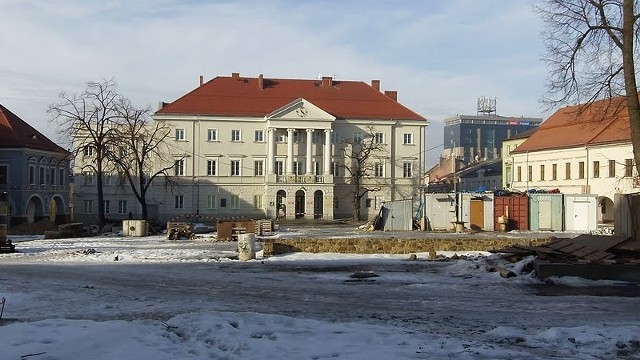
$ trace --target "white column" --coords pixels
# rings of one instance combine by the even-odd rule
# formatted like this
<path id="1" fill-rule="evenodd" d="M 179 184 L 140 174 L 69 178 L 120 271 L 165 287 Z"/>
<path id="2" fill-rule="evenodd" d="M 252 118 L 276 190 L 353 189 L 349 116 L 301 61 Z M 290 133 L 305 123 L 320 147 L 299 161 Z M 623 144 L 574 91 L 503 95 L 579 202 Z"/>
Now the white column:
<path id="1" fill-rule="evenodd" d="M 294 129 L 289 128 L 287 131 L 288 136 L 287 137 L 288 144 L 287 151 L 287 162 L 286 173 L 290 175 L 294 173 L 293 168 L 293 141 L 294 141 L 293 137 Z"/>
<path id="2" fill-rule="evenodd" d="M 271 128 L 267 128 L 267 133 L 267 174 L 275 174 L 275 165 L 274 156 L 275 144 L 274 137 L 275 129 Z"/>
<path id="3" fill-rule="evenodd" d="M 332 156 L 331 149 L 332 149 L 331 142 L 331 129 L 325 129 L 325 133 L 324 156 L 324 169 L 323 171 L 325 175 L 330 175 L 331 173 L 331 160 Z"/>
<path id="4" fill-rule="evenodd" d="M 313 172 L 312 165 L 312 145 L 313 129 L 308 129 L 306 130 L 307 136 L 306 157 L 306 174 L 310 176 Z"/>

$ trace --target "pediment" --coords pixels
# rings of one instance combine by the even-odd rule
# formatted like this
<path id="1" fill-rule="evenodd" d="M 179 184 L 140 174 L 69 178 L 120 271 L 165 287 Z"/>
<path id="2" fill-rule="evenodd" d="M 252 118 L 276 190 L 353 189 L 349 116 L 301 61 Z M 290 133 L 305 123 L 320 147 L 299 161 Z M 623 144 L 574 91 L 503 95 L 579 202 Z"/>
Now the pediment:
<path id="1" fill-rule="evenodd" d="M 334 121 L 335 117 L 307 100 L 302 98 L 297 99 L 265 116 L 265 120 L 280 121 L 278 120 L 287 121 L 287 120 L 294 121 L 301 121 L 299 120 L 315 122 L 313 121 L 321 122 Z"/>

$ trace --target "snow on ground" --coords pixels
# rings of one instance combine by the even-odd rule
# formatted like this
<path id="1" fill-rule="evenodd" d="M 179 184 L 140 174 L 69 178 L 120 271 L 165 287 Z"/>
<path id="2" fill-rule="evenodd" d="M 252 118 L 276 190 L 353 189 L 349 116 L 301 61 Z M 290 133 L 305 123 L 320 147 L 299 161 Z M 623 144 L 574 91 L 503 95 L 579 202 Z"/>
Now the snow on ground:
<path id="1" fill-rule="evenodd" d="M 418 261 L 406 261 L 407 255 L 313 254 L 297 253 L 244 262 L 235 260 L 236 243 L 215 243 L 205 236 L 196 240 L 169 241 L 162 236 L 139 238 L 104 236 L 78 239 L 44 239 L 40 237 L 11 237 L 20 253 L 0 255 L 0 298 L 6 298 L 5 318 L 0 323 L 0 359 L 332 359 L 521 359 L 554 358 L 567 359 L 640 358 L 640 312 L 636 298 L 598 297 L 537 297 L 524 288 L 530 284 L 544 284 L 525 272 L 530 258 L 509 265 L 496 256 L 477 252 L 465 254 L 461 260 L 426 261 L 427 254 L 418 253 Z M 175 279 L 179 283 L 198 271 L 214 276 L 202 286 L 234 277 L 246 293 L 247 303 L 255 304 L 260 295 L 249 292 L 261 282 L 274 281 L 264 289 L 291 291 L 308 307 L 328 302 L 361 304 L 346 311 L 354 316 L 317 317 L 324 309 L 293 314 L 264 307 L 217 306 L 214 302 L 224 303 L 224 298 L 210 296 L 204 303 L 184 290 L 176 302 L 171 301 L 171 294 L 157 294 L 145 288 L 151 283 Z M 399 302 L 406 300 L 415 307 L 414 318 L 424 314 L 423 305 L 431 310 L 430 321 L 413 327 L 410 321 L 363 321 L 359 315 L 368 297 L 383 294 Z M 88 280 L 94 270 L 99 275 L 131 270 L 131 279 L 147 273 L 147 278 L 139 280 L 140 294 L 119 293 L 121 280 L 92 283 L 82 290 L 70 279 L 46 273 L 49 265 L 86 271 Z M 500 309 L 492 309 L 472 297 L 479 291 L 488 303 L 504 304 L 504 297 L 513 297 L 514 306 L 523 305 L 522 323 L 500 317 Z M 168 300 L 163 311 L 172 314 L 166 317 L 123 315 L 118 312 L 137 311 L 136 303 L 152 308 L 157 295 Z M 361 288 L 344 288 L 350 279 L 342 268 L 375 268 L 377 277 L 352 283 Z M 567 286 L 627 286 L 616 282 L 594 282 L 572 277 L 553 280 Z M 405 306 L 375 305 L 376 299 L 370 298 L 374 310 L 385 309 L 377 318 L 401 319 Z M 521 275 L 511 280 L 485 269 L 496 266 L 505 266 Z M 584 320 L 562 315 L 573 307 L 584 310 Z M 624 322 L 605 321 L 609 310 L 614 315 L 616 308 Z M 304 289 L 318 291 L 311 300 L 304 299 Z M 360 293 L 366 299 L 338 298 L 342 294 L 353 297 Z M 156 267 L 142 268 L 137 264 L 149 266 L 181 265 L 177 267 Z M 238 298 L 229 298 L 230 303 L 244 301 L 241 293 Z M 68 302 L 63 306 L 55 302 L 62 297 Z M 12 313 L 15 308 L 23 309 L 24 314 Z M 326 300 L 316 294 L 326 293 Z M 454 253 L 441 253 L 450 258 Z M 64 295 L 54 292 L 65 289 Z"/>

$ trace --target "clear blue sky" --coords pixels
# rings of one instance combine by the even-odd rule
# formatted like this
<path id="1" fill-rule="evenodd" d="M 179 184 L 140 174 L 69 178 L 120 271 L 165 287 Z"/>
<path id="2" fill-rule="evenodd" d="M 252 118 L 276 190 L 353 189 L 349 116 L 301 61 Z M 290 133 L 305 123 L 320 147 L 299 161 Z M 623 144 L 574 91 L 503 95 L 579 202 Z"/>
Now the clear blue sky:
<path id="1" fill-rule="evenodd" d="M 483 96 L 497 97 L 498 115 L 513 116 L 547 117 L 539 102 L 545 91 L 546 67 L 541 60 L 544 51 L 540 37 L 541 23 L 526 0 L 310 1 L 100 0 L 56 0 L 40 1 L 0 0 L 0 102 L 49 137 L 58 138 L 46 110 L 61 91 L 79 93 L 87 81 L 116 78 L 121 92 L 139 106 L 155 106 L 160 101 L 171 101 L 197 86 L 200 74 L 206 79 L 238 72 L 245 76 L 293 78 L 315 78 L 320 74 L 346 80 L 381 79 L 381 90 L 398 90 L 398 101 L 432 121 L 427 133 L 427 149 L 442 144 L 442 119 L 458 114 L 476 114 L 476 97 Z M 434 163 L 442 150 L 427 151 L 428 164 Z"/>

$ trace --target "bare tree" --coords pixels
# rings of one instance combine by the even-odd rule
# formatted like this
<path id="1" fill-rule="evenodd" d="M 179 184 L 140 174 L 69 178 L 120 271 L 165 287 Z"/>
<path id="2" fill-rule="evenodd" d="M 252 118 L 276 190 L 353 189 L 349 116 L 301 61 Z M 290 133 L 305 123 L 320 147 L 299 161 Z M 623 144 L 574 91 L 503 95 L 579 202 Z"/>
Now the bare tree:
<path id="1" fill-rule="evenodd" d="M 148 191 L 154 179 L 162 175 L 165 180 L 172 184 L 168 170 L 173 168 L 174 164 L 163 157 L 170 152 L 163 148 L 167 145 L 165 141 L 170 134 L 170 128 L 164 124 L 154 123 L 150 116 L 150 109 L 136 109 L 127 99 L 121 98 L 116 108 L 121 120 L 112 135 L 117 146 L 109 148 L 107 156 L 110 161 L 115 164 L 118 172 L 126 178 L 133 193 L 141 206 L 143 219 L 148 220 L 148 208 L 147 197 Z M 158 164 L 171 164 L 164 167 L 157 167 Z"/>
<path id="2" fill-rule="evenodd" d="M 114 125 L 118 123 L 120 116 L 118 109 L 121 97 L 115 90 L 116 86 L 116 81 L 112 79 L 99 82 L 88 82 L 84 91 L 77 95 L 59 94 L 59 102 L 49 106 L 48 112 L 60 126 L 60 132 L 70 142 L 71 154 L 75 160 L 82 156 L 81 171 L 90 171 L 94 177 L 97 192 L 98 224 L 102 227 L 105 223 L 103 184 L 103 175 L 108 166 L 107 159 L 107 150 L 114 140 L 113 132 Z"/>
<path id="3" fill-rule="evenodd" d="M 354 220 L 361 220 L 361 200 L 370 192 L 380 191 L 385 184 L 384 180 L 375 177 L 375 167 L 377 162 L 381 162 L 381 157 L 386 150 L 381 142 L 376 137 L 376 131 L 373 126 L 369 126 L 366 132 L 362 132 L 362 138 L 350 138 L 342 140 L 342 144 L 344 148 L 345 162 L 342 166 L 348 176 L 349 183 L 352 187 L 351 194 L 352 194 L 353 216 Z"/>
<path id="4" fill-rule="evenodd" d="M 631 132 L 631 139 L 636 167 L 640 173 L 640 105 L 636 80 L 635 61 L 638 55 L 637 47 L 639 38 L 639 3 L 634 0 L 547 0 L 544 5 L 536 7 L 546 25 L 544 35 L 547 51 L 546 59 L 550 69 L 550 78 L 548 86 L 551 97 L 545 100 L 550 104 L 592 102 L 597 99 L 621 96 L 625 98 L 629 116 Z"/>

